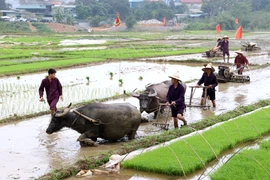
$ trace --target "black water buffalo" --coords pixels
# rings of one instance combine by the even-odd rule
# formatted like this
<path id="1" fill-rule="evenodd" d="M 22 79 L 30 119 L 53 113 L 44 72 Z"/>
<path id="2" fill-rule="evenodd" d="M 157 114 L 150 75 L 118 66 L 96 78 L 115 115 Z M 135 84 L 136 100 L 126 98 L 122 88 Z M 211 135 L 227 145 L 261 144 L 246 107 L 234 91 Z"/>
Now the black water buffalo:
<path id="1" fill-rule="evenodd" d="M 135 93 L 136 88 L 131 94 L 134 98 L 135 97 L 139 99 L 140 109 L 141 114 L 144 111 L 148 113 L 150 113 L 154 112 L 154 118 L 155 120 L 157 116 L 160 111 L 162 113 L 165 107 L 164 105 L 161 105 L 161 103 L 166 103 L 166 98 L 169 87 L 172 83 L 171 84 L 171 80 L 167 80 L 159 83 L 147 85 L 146 88 L 146 90 L 142 93 L 139 94 Z M 186 86 L 185 84 L 181 82 L 181 85 L 183 85 L 186 91 Z"/>
<path id="2" fill-rule="evenodd" d="M 79 108 L 74 110 L 70 113 L 71 104 L 61 112 L 56 112 L 53 116 L 49 125 L 45 133 L 51 134 L 58 131 L 64 127 L 68 127 L 80 133 L 78 140 L 82 146 L 98 146 L 97 139 L 98 137 L 106 140 L 110 140 L 115 141 L 127 135 L 129 139 L 134 139 L 137 130 L 141 122 L 141 115 L 135 106 L 128 103 L 102 104 L 103 103 L 94 103 Z"/>

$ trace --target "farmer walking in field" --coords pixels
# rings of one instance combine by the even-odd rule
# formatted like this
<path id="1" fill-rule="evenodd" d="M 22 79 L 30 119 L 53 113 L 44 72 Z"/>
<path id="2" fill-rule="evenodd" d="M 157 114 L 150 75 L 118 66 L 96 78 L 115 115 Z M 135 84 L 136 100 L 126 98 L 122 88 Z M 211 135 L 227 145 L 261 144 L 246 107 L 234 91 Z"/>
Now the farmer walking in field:
<path id="1" fill-rule="evenodd" d="M 229 43 L 228 38 L 229 40 L 228 36 L 224 36 L 223 39 L 221 46 L 223 53 L 223 59 L 225 63 L 225 55 L 227 55 L 227 63 L 229 63 L 230 54 L 229 53 Z"/>
<path id="2" fill-rule="evenodd" d="M 203 91 L 201 99 L 201 105 L 203 105 L 206 100 L 204 97 L 205 91 L 206 89 L 207 97 L 209 96 L 209 97 L 212 102 L 214 108 L 216 107 L 215 96 L 215 88 L 218 84 L 217 78 L 216 77 L 214 73 L 215 69 L 213 68 L 211 63 L 209 63 L 203 68 L 202 69 L 203 73 L 204 72 L 202 76 L 198 82 L 196 86 L 196 87 L 200 87 L 202 83 L 206 87 L 208 88 L 203 88 Z"/>
<path id="3" fill-rule="evenodd" d="M 170 104 L 171 109 L 172 117 L 174 121 L 174 127 L 177 128 L 178 128 L 178 120 L 179 118 L 182 122 L 183 121 L 184 125 L 187 125 L 187 122 L 183 116 L 184 111 L 186 107 L 185 102 L 185 88 L 178 82 L 181 81 L 179 75 L 177 74 L 175 74 L 170 76 L 172 84 L 169 88 L 167 95 L 167 100 L 166 105 L 169 106 Z"/>
<path id="4" fill-rule="evenodd" d="M 41 84 L 39 88 L 39 94 L 41 103 L 42 102 L 45 100 L 43 96 L 44 88 L 45 88 L 47 99 L 47 101 L 50 107 L 51 115 L 53 116 L 57 109 L 56 106 L 57 102 L 58 104 L 59 98 L 62 100 L 63 100 L 62 93 L 62 86 L 58 78 L 55 77 L 56 71 L 55 69 L 49 69 L 48 72 L 48 76 L 42 80 Z"/>

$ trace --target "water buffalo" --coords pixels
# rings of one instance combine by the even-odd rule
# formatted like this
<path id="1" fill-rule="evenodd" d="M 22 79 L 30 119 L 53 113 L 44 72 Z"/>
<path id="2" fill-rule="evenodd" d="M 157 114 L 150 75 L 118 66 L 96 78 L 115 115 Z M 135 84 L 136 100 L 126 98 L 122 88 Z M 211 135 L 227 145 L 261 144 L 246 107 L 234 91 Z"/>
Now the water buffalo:
<path id="1" fill-rule="evenodd" d="M 159 112 L 159 108 L 161 113 L 163 112 L 165 106 L 161 105 L 161 103 L 166 103 L 166 98 L 169 87 L 172 84 L 170 80 L 166 80 L 159 83 L 153 84 L 146 86 L 146 90 L 142 93 L 139 94 L 135 93 L 136 88 L 131 94 L 132 96 L 138 98 L 139 100 L 140 107 L 140 111 L 141 113 L 144 111 L 148 113 L 150 113 L 154 112 L 154 118 L 155 120 Z M 184 86 L 184 87 L 186 91 L 186 86 L 184 83 L 180 83 Z"/>
<path id="2" fill-rule="evenodd" d="M 70 113 L 71 104 L 61 112 L 56 112 L 53 116 L 49 125 L 45 133 L 51 134 L 58 131 L 64 127 L 68 127 L 76 131 L 81 134 L 77 140 L 80 142 L 81 146 L 98 146 L 97 139 L 98 137 L 106 140 L 110 140 L 115 141 L 127 135 L 129 140 L 134 139 L 137 130 L 141 122 L 141 115 L 135 106 L 128 103 L 102 104 L 103 103 L 92 103 L 74 110 Z"/>

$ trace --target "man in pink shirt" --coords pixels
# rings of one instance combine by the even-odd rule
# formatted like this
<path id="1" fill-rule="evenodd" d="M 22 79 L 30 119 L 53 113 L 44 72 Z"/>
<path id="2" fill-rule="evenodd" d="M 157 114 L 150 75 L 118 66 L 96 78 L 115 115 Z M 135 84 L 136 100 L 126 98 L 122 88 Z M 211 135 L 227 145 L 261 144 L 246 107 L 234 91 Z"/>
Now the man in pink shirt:
<path id="1" fill-rule="evenodd" d="M 249 63 L 247 59 L 242 53 L 241 51 L 236 51 L 237 55 L 235 58 L 234 65 L 236 65 L 237 71 L 238 69 L 238 74 L 242 75 L 245 65 L 248 69 L 248 65 Z"/>
<path id="2" fill-rule="evenodd" d="M 56 111 L 57 110 L 56 105 L 58 102 L 58 101 L 60 97 L 62 101 L 63 100 L 62 93 L 62 86 L 59 80 L 55 77 L 56 71 L 55 69 L 49 69 L 48 72 L 48 76 L 44 79 L 43 79 L 39 88 L 39 91 L 40 101 L 44 101 L 43 93 L 45 88 L 47 99 L 47 101 L 50 107 L 51 113 L 52 117 Z"/>

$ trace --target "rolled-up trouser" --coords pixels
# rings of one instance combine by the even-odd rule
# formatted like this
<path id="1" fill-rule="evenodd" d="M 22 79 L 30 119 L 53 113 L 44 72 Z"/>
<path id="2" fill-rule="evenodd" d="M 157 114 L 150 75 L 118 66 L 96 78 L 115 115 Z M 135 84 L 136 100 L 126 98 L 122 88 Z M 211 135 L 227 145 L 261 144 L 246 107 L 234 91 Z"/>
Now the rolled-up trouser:
<path id="1" fill-rule="evenodd" d="M 172 117 L 177 117 L 177 114 L 181 114 L 183 116 L 184 111 L 186 106 L 185 105 L 183 106 L 176 106 L 178 107 L 171 106 L 171 109 Z"/>
<path id="2" fill-rule="evenodd" d="M 215 100 L 215 89 L 211 88 L 208 88 L 207 91 L 207 96 L 211 97 L 210 98 L 210 100 L 213 100 L 211 101 Z M 202 97 L 204 98 L 205 89 L 203 89 Z"/>
<path id="3" fill-rule="evenodd" d="M 56 105 L 58 103 L 59 97 L 57 98 L 55 98 L 51 100 L 48 100 L 48 103 L 50 107 L 50 110 L 55 110 L 56 111 L 57 110 Z"/>

